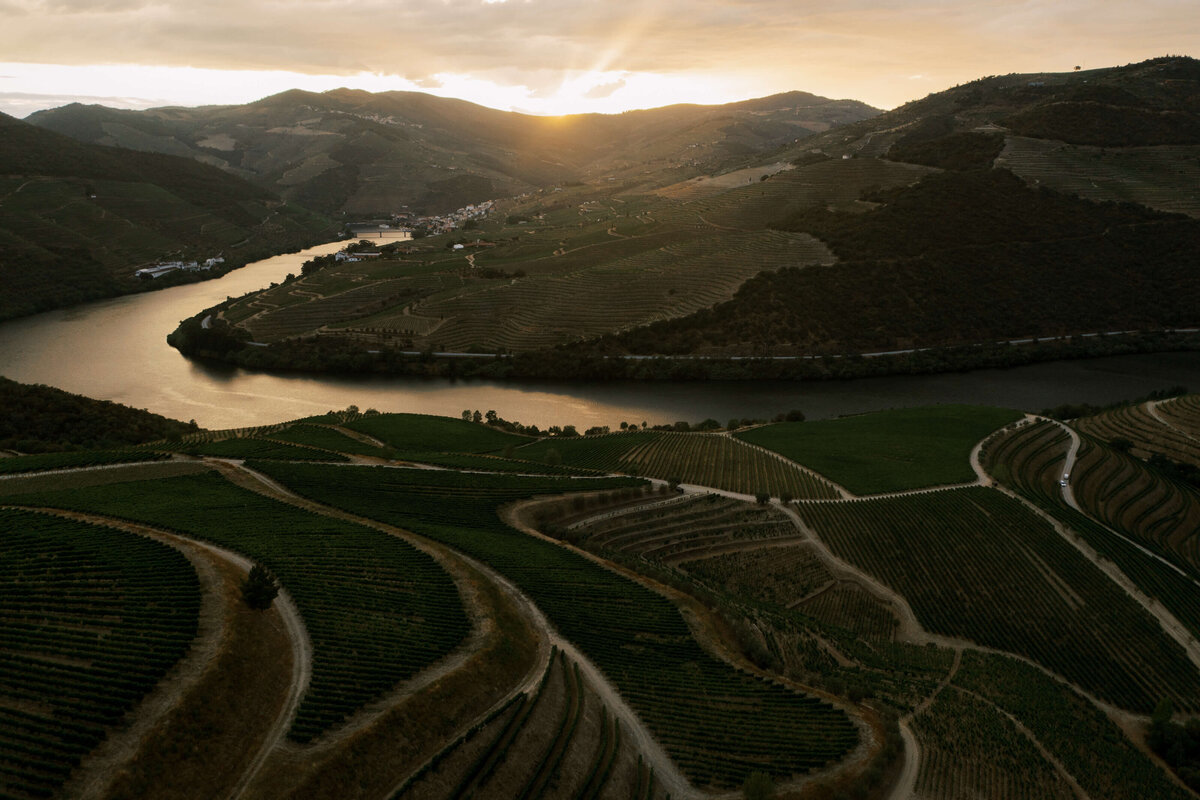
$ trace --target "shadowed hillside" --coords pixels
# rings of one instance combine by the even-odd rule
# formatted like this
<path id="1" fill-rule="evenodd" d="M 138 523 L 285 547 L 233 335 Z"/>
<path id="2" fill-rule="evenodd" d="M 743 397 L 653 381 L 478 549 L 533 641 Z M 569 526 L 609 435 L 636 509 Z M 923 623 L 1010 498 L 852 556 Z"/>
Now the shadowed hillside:
<path id="1" fill-rule="evenodd" d="M 332 236 L 330 221 L 299 208 L 282 204 L 266 190 L 205 165 L 179 157 L 85 144 L 0 114 L 0 280 L 6 289 L 0 302 L 0 320 L 140 289 L 148 285 L 133 276 L 137 268 L 161 259 L 200 259 L 223 256 L 225 270 L 274 253 L 322 241 Z M 156 286 L 174 279 L 157 278 Z"/>
<path id="2" fill-rule="evenodd" d="M 540 117 L 494 110 L 463 101 L 410 92 L 378 93 L 343 89 L 318 94 L 294 89 L 247 105 L 127 111 L 75 104 L 30 115 L 29 122 L 90 142 L 189 156 L 251 180 L 305 206 L 331 213 L 371 214 L 396 212 L 406 207 L 420 213 L 443 213 L 471 203 L 564 182 L 594 179 L 624 180 L 667 171 L 677 180 L 773 149 L 831 127 L 871 116 L 878 111 L 856 101 L 831 100 L 799 91 L 722 106 L 680 105 L 615 115 Z"/>

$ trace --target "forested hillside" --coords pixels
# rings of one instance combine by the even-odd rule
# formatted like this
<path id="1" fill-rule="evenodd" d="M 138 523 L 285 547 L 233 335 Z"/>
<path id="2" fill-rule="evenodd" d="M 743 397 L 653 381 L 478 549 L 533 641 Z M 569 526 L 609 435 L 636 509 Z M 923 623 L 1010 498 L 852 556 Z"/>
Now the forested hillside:
<path id="1" fill-rule="evenodd" d="M 180 275 L 162 277 L 152 284 L 134 277 L 135 270 L 161 259 L 203 260 L 224 257 L 223 270 L 272 254 L 330 239 L 335 231 L 329 219 L 281 202 L 268 191 L 191 159 L 85 144 L 0 114 L 0 281 L 6 289 L 0 297 L 0 320 L 190 278 Z"/>

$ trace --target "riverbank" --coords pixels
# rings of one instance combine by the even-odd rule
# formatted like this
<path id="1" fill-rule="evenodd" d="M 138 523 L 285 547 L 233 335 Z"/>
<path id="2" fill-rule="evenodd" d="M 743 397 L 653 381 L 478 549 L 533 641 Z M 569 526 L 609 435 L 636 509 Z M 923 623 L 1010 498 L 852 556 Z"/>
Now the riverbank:
<path id="1" fill-rule="evenodd" d="M 1164 352 L 1036 363 L 1008 368 L 902 374 L 853 380 L 558 380 L 537 377 L 500 379 L 449 377 L 449 368 L 437 363 L 427 369 L 447 369 L 446 377 L 420 377 L 421 356 L 404 357 L 417 363 L 416 375 L 247 370 L 227 363 L 186 358 L 166 344 L 166 335 L 192 314 L 299 273 L 305 260 L 338 251 L 344 243 L 331 243 L 299 253 L 277 256 L 231 272 L 220 279 L 88 303 L 0 324 L 0 375 L 28 384 L 44 384 L 96 399 L 109 400 L 214 429 L 247 427 L 323 413 L 352 405 L 380 410 L 458 416 L 463 409 L 495 410 L 501 417 L 536 425 L 618 426 L 622 421 L 666 425 L 679 420 L 771 418 L 781 411 L 801 408 L 810 420 L 884 409 L 942 404 L 994 405 L 1035 411 L 1074 401 L 1103 405 L 1178 384 L 1200 387 L 1200 352 Z M 698 368 L 642 360 L 626 365 L 629 369 Z M 480 359 L 478 369 L 500 369 L 496 358 Z M 732 361 L 723 367 L 742 370 L 748 365 Z M 529 374 L 543 374 L 534 358 Z M 570 364 L 570 353 L 550 353 Z"/>
<path id="2" fill-rule="evenodd" d="M 1165 352 L 1200 351 L 1200 330 L 1107 332 L 950 347 L 934 347 L 883 352 L 762 357 L 654 356 L 596 353 L 586 343 L 527 353 L 504 354 L 410 351 L 360 337 L 328 335 L 299 338 L 266 345 L 249 341 L 243 330 L 226 326 L 203 326 L 214 308 L 182 322 L 167 341 L 186 356 L 217 361 L 251 370 L 347 375 L 362 374 L 435 378 L 538 379 L 594 381 L 615 380 L 711 380 L 734 381 L 781 380 L 790 381 L 845 380 L 894 375 L 922 375 L 982 369 L 1008 368 L 1061 360 Z"/>

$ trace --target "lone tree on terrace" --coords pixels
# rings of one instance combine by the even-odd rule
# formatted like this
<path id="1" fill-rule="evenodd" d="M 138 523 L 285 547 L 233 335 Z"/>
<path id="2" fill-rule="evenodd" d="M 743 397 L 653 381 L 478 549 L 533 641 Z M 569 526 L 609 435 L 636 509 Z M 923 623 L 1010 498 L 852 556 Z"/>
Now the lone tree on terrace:
<path id="1" fill-rule="evenodd" d="M 278 594 L 279 588 L 274 578 L 268 570 L 262 566 L 256 564 L 251 569 L 249 575 L 242 585 L 242 594 L 247 605 L 254 609 L 261 610 L 268 609 Z"/>

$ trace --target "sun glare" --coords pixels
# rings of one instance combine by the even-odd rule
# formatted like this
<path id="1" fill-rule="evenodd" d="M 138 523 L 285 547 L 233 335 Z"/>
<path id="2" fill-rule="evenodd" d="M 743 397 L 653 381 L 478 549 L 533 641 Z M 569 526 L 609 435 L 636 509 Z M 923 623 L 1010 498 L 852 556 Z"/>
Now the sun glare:
<path id="1" fill-rule="evenodd" d="M 79 66 L 7 63 L 0 64 L 0 108 L 17 116 L 75 101 L 129 108 L 175 105 L 245 104 L 292 88 L 320 92 L 342 87 L 378 92 L 395 90 L 424 92 L 440 96 L 458 98 L 493 108 L 539 115 L 561 115 L 583 113 L 613 113 L 677 103 L 718 104 L 759 94 L 750 81 L 728 76 L 705 76 L 594 69 L 565 73 L 552 89 L 541 89 L 519 84 L 504 84 L 483 78 L 454 73 L 439 74 L 418 83 L 398 76 L 366 72 L 344 75 L 315 75 L 286 71 L 248 71 L 126 65 Z"/>

